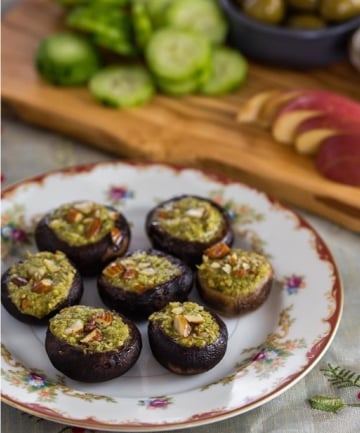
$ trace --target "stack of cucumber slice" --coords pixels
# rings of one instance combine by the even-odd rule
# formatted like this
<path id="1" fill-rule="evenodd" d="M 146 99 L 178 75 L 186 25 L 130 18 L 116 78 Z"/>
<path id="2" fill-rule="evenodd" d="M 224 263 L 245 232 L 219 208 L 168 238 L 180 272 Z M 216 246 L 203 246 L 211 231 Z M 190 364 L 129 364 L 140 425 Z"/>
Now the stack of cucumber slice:
<path id="1" fill-rule="evenodd" d="M 66 24 L 72 31 L 86 37 L 93 46 L 95 56 L 103 54 L 103 48 L 115 54 L 110 65 L 105 63 L 100 69 L 92 69 L 87 76 L 90 77 L 88 82 L 89 90 L 98 101 L 114 107 L 130 107 L 142 105 L 149 101 L 157 91 L 170 95 L 179 96 L 195 93 L 207 95 L 220 95 L 239 89 L 245 80 L 247 72 L 247 61 L 240 53 L 225 45 L 227 35 L 228 25 L 216 0 L 98 0 L 94 2 L 90 0 L 55 0 L 67 7 Z M 80 84 L 60 81 L 56 70 L 59 60 L 57 54 L 55 66 L 51 69 L 52 73 L 43 74 L 43 69 L 38 67 L 38 71 L 49 81 L 58 84 Z M 42 63 L 53 64 L 52 51 L 48 50 L 45 54 L 39 50 L 37 56 L 37 65 Z M 68 46 L 63 48 L 63 62 L 69 68 L 70 59 L 66 52 L 71 52 L 71 32 L 65 42 Z M 47 45 L 59 45 L 58 34 L 46 38 Z"/>

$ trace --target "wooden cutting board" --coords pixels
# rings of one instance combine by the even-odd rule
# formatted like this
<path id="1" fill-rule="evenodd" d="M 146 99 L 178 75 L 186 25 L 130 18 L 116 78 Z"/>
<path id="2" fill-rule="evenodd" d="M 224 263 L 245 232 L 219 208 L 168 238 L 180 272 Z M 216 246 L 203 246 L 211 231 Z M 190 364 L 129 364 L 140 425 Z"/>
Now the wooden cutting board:
<path id="1" fill-rule="evenodd" d="M 244 87 L 234 94 L 216 98 L 197 96 L 178 98 L 157 96 L 147 106 L 129 110 L 116 110 L 104 107 L 94 102 L 87 90 L 83 88 L 65 89 L 52 86 L 43 82 L 36 73 L 33 66 L 34 53 L 41 38 L 61 28 L 62 24 L 62 10 L 54 0 L 25 0 L 6 13 L 2 23 L 2 98 L 13 106 L 23 120 L 73 136 L 114 154 L 127 158 L 164 162 L 171 162 L 209 169 L 247 183 L 289 203 L 297 205 L 325 217 L 355 231 L 360 233 L 360 189 L 331 182 L 318 174 L 310 157 L 297 155 L 292 148 L 275 143 L 267 132 L 250 126 L 239 125 L 236 121 L 236 114 L 242 103 L 256 92 L 272 88 L 287 89 L 297 87 L 313 87 L 333 90 L 360 101 L 360 76 L 348 63 L 338 64 L 325 69 L 306 71 L 296 71 L 281 69 L 250 63 L 248 78 Z"/>

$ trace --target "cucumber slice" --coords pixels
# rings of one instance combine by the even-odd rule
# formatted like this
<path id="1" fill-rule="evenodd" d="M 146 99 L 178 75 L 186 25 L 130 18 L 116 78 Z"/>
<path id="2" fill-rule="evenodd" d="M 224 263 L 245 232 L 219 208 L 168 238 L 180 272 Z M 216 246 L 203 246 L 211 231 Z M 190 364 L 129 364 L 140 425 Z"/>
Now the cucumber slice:
<path id="1" fill-rule="evenodd" d="M 228 24 L 220 8 L 216 2 L 211 0 L 176 0 L 170 5 L 169 5 L 164 13 L 164 24 L 170 27 L 199 32 L 209 39 L 212 44 L 220 44 L 224 43 L 228 32 Z"/>
<path id="2" fill-rule="evenodd" d="M 158 80 L 157 85 L 160 90 L 161 91 L 166 94 L 174 96 L 181 96 L 188 95 L 194 93 L 198 90 L 199 86 L 199 81 L 195 78 L 190 78 L 190 79 L 178 82 L 174 82 L 162 80 Z"/>
<path id="3" fill-rule="evenodd" d="M 166 11 L 166 9 L 176 0 L 146 0 L 147 2 L 146 6 L 154 26 L 156 28 L 162 27 L 164 24 L 164 15 Z"/>
<path id="4" fill-rule="evenodd" d="M 95 44 L 101 46 L 124 56 L 133 56 L 139 53 L 133 41 L 133 34 L 132 19 L 128 11 L 111 4 L 106 4 L 96 3 L 76 7 L 67 15 L 66 24 L 73 29 L 85 32 L 92 36 Z"/>
<path id="5" fill-rule="evenodd" d="M 95 74 L 89 83 L 89 89 L 92 95 L 99 101 L 110 106 L 123 108 L 143 105 L 151 99 L 155 92 L 155 87 L 151 76 L 145 67 L 138 65 L 125 65 L 123 66 L 111 66 L 101 70 Z"/>
<path id="6" fill-rule="evenodd" d="M 148 66 L 153 74 L 157 77 L 177 81 L 186 80 L 196 75 L 206 68 L 211 60 L 211 46 L 207 39 L 201 35 L 178 29 L 168 28 L 164 28 L 156 31 L 151 38 L 146 48 L 145 54 Z"/>
<path id="7" fill-rule="evenodd" d="M 89 41 L 81 36 L 70 33 L 55 33 L 43 39 L 40 43 L 37 50 L 35 58 L 36 69 L 42 77 L 53 84 L 62 85 L 78 85 L 87 83 L 100 66 L 99 58 L 95 49 Z"/>
<path id="8" fill-rule="evenodd" d="M 246 60 L 239 52 L 227 47 L 222 46 L 213 49 L 212 64 L 212 72 L 209 78 L 200 88 L 200 92 L 207 95 L 218 95 L 230 92 L 239 88 L 246 78 L 248 66 Z"/>
<path id="9" fill-rule="evenodd" d="M 144 4 L 139 2 L 135 2 L 132 7 L 132 21 L 135 40 L 137 47 L 142 51 L 144 50 L 151 37 L 153 33 L 153 27 L 152 22 L 146 8 Z"/>

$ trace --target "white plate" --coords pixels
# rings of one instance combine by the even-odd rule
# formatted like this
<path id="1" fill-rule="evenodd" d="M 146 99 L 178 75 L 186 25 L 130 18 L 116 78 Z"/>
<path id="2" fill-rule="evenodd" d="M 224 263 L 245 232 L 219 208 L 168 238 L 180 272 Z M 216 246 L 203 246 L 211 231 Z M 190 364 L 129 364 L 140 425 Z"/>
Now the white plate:
<path id="1" fill-rule="evenodd" d="M 187 377 L 177 376 L 160 367 L 151 355 L 146 336 L 146 324 L 139 324 L 144 346 L 138 361 L 132 369 L 120 378 L 99 384 L 85 384 L 67 379 L 51 366 L 43 346 L 45 328 L 21 324 L 2 309 L 2 400 L 9 404 L 34 415 L 69 425 L 112 431 L 145 431 L 168 430 L 205 424 L 232 417 L 264 404 L 288 389 L 306 375 L 324 354 L 333 339 L 341 317 L 343 302 L 343 291 L 338 271 L 331 254 L 321 238 L 300 216 L 264 194 L 245 185 L 216 177 L 197 170 L 154 164 L 109 162 L 59 171 L 24 181 L 4 191 L 2 205 L 2 228 L 4 268 L 34 247 L 30 235 L 39 216 L 62 203 L 78 199 L 89 199 L 114 205 L 123 212 L 132 225 L 133 236 L 130 249 L 150 246 L 144 230 L 145 214 L 161 200 L 183 193 L 191 193 L 210 198 L 227 207 L 233 215 L 233 223 L 236 234 L 236 246 L 261 252 L 269 258 L 275 269 L 276 279 L 269 298 L 257 311 L 232 319 L 225 319 L 229 332 L 228 350 L 222 361 L 212 370 L 203 374 Z M 97 295 L 94 280 L 86 279 L 83 303 L 102 305 Z M 191 297 L 197 300 L 195 288 Z"/>

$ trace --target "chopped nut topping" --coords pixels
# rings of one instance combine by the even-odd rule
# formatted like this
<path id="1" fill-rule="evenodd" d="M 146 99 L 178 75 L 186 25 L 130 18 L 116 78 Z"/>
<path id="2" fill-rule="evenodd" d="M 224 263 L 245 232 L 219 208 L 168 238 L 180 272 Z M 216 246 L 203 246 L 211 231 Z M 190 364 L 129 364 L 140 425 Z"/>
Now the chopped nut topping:
<path id="1" fill-rule="evenodd" d="M 210 258 L 214 259 L 215 258 L 222 258 L 226 256 L 231 250 L 231 248 L 226 244 L 222 242 L 221 242 L 214 245 L 213 245 L 205 250 L 204 254 Z"/>
<path id="2" fill-rule="evenodd" d="M 60 267 L 52 260 L 48 259 L 44 259 L 44 264 L 49 272 L 55 273 L 56 272 L 60 270 Z"/>
<path id="3" fill-rule="evenodd" d="M 11 282 L 17 286 L 20 287 L 25 286 L 28 282 L 28 280 L 19 276 L 14 276 L 11 278 Z"/>
<path id="4" fill-rule="evenodd" d="M 239 277 L 244 277 L 242 276 L 246 275 L 247 271 L 243 268 L 237 268 L 236 270 L 235 268 L 233 272 L 234 276 Z"/>
<path id="5" fill-rule="evenodd" d="M 35 282 L 31 289 L 32 292 L 39 293 L 46 293 L 50 292 L 53 288 L 53 284 L 52 280 L 48 278 L 45 278 L 37 282 Z"/>
<path id="6" fill-rule="evenodd" d="M 21 308 L 24 310 L 28 308 L 29 308 L 30 304 L 30 303 L 29 299 L 25 298 L 21 300 Z"/>
<path id="7" fill-rule="evenodd" d="M 71 224 L 80 222 L 83 218 L 83 215 L 81 211 L 73 207 L 69 209 L 68 210 L 66 216 L 66 220 Z"/>
<path id="8" fill-rule="evenodd" d="M 186 215 L 192 217 L 200 218 L 204 216 L 205 210 L 205 208 L 193 208 L 195 209 L 190 209 L 185 212 Z"/>
<path id="9" fill-rule="evenodd" d="M 121 230 L 116 227 L 113 227 L 111 230 L 111 238 L 114 245 L 119 245 L 123 237 L 123 234 Z"/>
<path id="10" fill-rule="evenodd" d="M 118 262 L 111 262 L 103 271 L 104 275 L 110 277 L 121 275 L 125 272 L 125 267 L 121 264 Z"/>
<path id="11" fill-rule="evenodd" d="M 200 314 L 185 314 L 184 316 L 186 320 L 190 323 L 196 324 L 203 323 L 204 319 L 203 318 Z"/>
<path id="12" fill-rule="evenodd" d="M 173 324 L 175 329 L 180 335 L 184 337 L 188 337 L 190 335 L 192 330 L 191 326 L 185 316 L 181 315 L 176 315 Z"/>
<path id="13" fill-rule="evenodd" d="M 171 311 L 172 313 L 177 314 L 181 314 L 183 311 L 184 310 L 182 306 L 180 306 L 173 308 Z"/>
<path id="14" fill-rule="evenodd" d="M 127 268 L 126 268 L 124 273 L 123 276 L 124 279 L 133 279 L 137 277 L 138 273 L 136 269 L 134 268 L 129 268 L 131 267 Z"/>
<path id="15" fill-rule="evenodd" d="M 79 210 L 83 213 L 85 214 L 89 214 L 93 211 L 94 207 L 94 203 L 91 201 L 84 201 L 82 202 L 78 202 L 74 204 L 74 207 Z"/>
<path id="16" fill-rule="evenodd" d="M 111 312 L 109 311 L 103 311 L 105 312 L 98 313 L 94 318 L 96 324 L 102 325 L 106 327 L 110 325 L 111 324 L 113 320 L 113 316 Z"/>
<path id="17" fill-rule="evenodd" d="M 103 335 L 101 331 L 97 328 L 95 328 L 83 338 L 79 341 L 84 344 L 89 344 L 92 342 L 96 341 L 100 341 L 103 339 Z"/>
<path id="18" fill-rule="evenodd" d="M 86 225 L 85 228 L 85 233 L 84 233 L 87 238 L 90 238 L 97 235 L 100 231 L 101 230 L 102 222 L 100 218 L 92 218 L 88 220 Z"/>
<path id="19" fill-rule="evenodd" d="M 66 328 L 64 332 L 68 335 L 82 332 L 84 328 L 84 324 L 82 320 L 81 319 L 77 319 L 67 328 Z"/>

